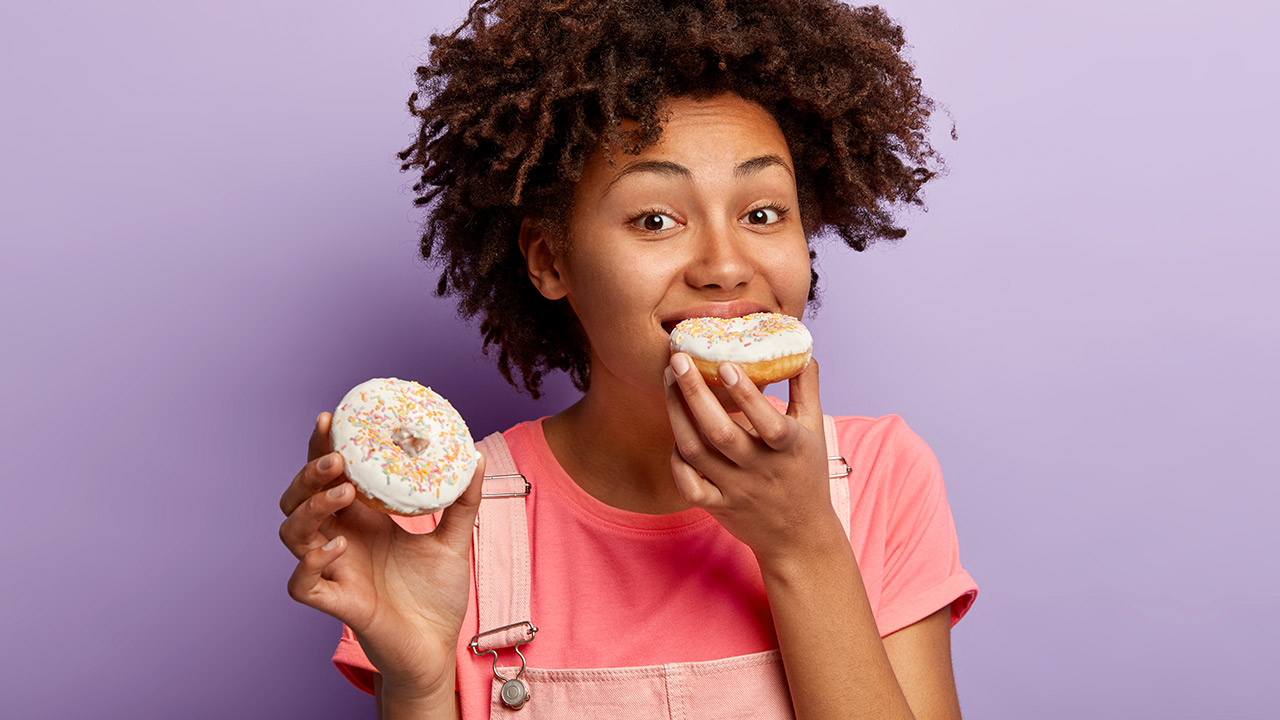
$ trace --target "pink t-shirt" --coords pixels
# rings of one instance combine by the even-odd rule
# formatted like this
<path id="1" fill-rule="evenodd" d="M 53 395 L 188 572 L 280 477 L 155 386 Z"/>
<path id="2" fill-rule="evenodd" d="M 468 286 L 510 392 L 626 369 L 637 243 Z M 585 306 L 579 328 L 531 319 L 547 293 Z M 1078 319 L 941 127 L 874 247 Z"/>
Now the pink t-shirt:
<path id="1" fill-rule="evenodd" d="M 574 484 L 551 453 L 539 420 L 518 425 L 503 433 L 517 466 L 533 486 L 526 503 L 531 539 L 531 620 L 539 629 L 535 641 L 520 648 L 531 667 L 548 669 L 626 667 L 721 659 L 778 647 L 761 575 L 751 551 L 699 508 L 666 515 L 637 514 L 603 504 Z M 898 415 L 835 418 L 840 453 L 850 464 L 851 543 L 882 638 L 949 605 L 953 625 L 968 611 L 978 587 L 960 564 L 957 538 L 937 460 L 925 442 Z M 464 718 L 488 718 L 492 679 L 491 655 L 476 659 L 465 645 L 478 628 L 473 576 L 472 592 L 458 645 L 458 684 Z M 371 693 L 373 668 L 349 629 L 345 627 L 332 661 L 355 685 Z M 396 518 L 409 530 L 422 533 L 434 527 L 434 520 Z"/>

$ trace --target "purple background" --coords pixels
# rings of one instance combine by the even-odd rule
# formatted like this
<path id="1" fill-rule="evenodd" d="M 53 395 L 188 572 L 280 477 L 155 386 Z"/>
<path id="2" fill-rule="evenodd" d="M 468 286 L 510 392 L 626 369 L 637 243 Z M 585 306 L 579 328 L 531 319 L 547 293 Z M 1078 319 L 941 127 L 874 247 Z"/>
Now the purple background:
<path id="1" fill-rule="evenodd" d="M 328 664 L 339 623 L 288 599 L 284 585 L 295 561 L 277 540 L 279 495 L 303 460 L 310 423 L 357 381 L 384 374 L 421 379 L 454 400 L 479 435 L 564 406 L 574 395 L 559 381 L 541 404 L 509 391 L 447 303 L 432 298 L 433 272 L 414 260 L 418 218 L 394 157 L 414 128 L 404 106 L 427 34 L 456 24 L 463 2 L 98 2 L 8 1 L 0 8 L 2 266 L 4 495 L 1 504 L 4 717 L 372 717 L 373 705 Z M 821 259 L 826 301 L 813 323 L 828 412 L 901 415 L 934 447 L 944 469 L 966 566 L 982 586 L 979 602 L 952 634 L 960 698 L 968 718 L 1273 718 L 1277 640 L 1275 413 L 1279 343 L 1276 194 L 1278 57 L 1263 54 L 1280 19 L 1274 3 L 1077 2 L 896 2 L 887 6 L 906 26 L 925 85 L 955 116 L 960 142 L 941 113 L 935 132 L 952 174 L 929 188 L 930 213 L 915 215 L 902 245 L 858 254 L 827 245 Z"/>

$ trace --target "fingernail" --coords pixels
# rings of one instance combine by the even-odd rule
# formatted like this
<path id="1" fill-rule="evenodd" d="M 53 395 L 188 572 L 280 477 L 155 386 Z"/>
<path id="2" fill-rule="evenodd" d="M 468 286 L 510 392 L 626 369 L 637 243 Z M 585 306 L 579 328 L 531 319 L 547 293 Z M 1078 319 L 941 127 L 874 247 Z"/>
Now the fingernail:
<path id="1" fill-rule="evenodd" d="M 341 536 L 337 536 L 332 539 L 322 547 L 322 550 L 328 551 L 333 549 L 337 547 L 341 540 Z"/>
<path id="2" fill-rule="evenodd" d="M 338 499 L 345 494 L 347 483 L 342 483 L 329 490 L 327 494 L 330 499 Z"/>
<path id="3" fill-rule="evenodd" d="M 333 465 L 333 456 L 331 452 L 322 457 L 318 464 L 318 468 L 322 471 L 326 471 Z"/>
<path id="4" fill-rule="evenodd" d="M 664 378 L 666 386 L 670 386 L 674 384 L 676 380 L 675 375 L 670 367 L 664 369 Z"/>
<path id="5" fill-rule="evenodd" d="M 671 357 L 671 365 L 676 375 L 683 375 L 690 369 L 690 363 L 687 357 L 682 353 L 677 353 Z"/>
<path id="6" fill-rule="evenodd" d="M 727 363 L 722 363 L 718 369 L 718 373 L 723 384 L 727 387 L 733 386 L 737 383 L 739 378 L 738 373 L 733 366 Z"/>

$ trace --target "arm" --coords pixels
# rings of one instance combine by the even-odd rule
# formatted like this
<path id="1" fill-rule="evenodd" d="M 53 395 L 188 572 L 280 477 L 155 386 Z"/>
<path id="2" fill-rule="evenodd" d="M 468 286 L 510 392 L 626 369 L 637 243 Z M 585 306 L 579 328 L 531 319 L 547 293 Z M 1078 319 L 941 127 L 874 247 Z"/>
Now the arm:
<path id="1" fill-rule="evenodd" d="M 729 400 L 750 422 L 749 432 L 733 421 L 698 373 L 677 352 L 668 371 L 668 409 L 677 445 L 672 457 L 673 477 L 687 503 L 704 508 L 753 551 L 761 567 L 797 718 L 815 718 L 957 718 L 954 682 L 950 677 L 949 623 L 919 622 L 888 643 L 881 640 L 855 558 L 830 501 L 816 361 L 791 382 L 787 415 L 779 414 L 750 382 L 734 381 L 742 375 L 728 364 L 720 366 Z"/>
<path id="2" fill-rule="evenodd" d="M 384 685 L 380 674 L 374 674 L 374 685 L 378 720 L 418 720 L 434 718 L 460 720 L 461 715 L 458 694 L 449 687 L 435 696 L 419 697 L 401 692 Z"/>
<path id="3" fill-rule="evenodd" d="M 883 638 L 883 644 L 903 692 L 917 718 L 945 718 L 949 720 L 959 720 L 961 715 L 952 664 L 950 636 L 951 620 L 951 609 L 949 605 L 919 621 Z"/>
<path id="4" fill-rule="evenodd" d="M 838 537 L 827 550 L 762 570 L 797 716 L 803 718 L 915 718 L 921 720 L 958 720 L 960 715 L 950 656 L 950 607 L 881 640 L 852 552 L 837 523 Z"/>

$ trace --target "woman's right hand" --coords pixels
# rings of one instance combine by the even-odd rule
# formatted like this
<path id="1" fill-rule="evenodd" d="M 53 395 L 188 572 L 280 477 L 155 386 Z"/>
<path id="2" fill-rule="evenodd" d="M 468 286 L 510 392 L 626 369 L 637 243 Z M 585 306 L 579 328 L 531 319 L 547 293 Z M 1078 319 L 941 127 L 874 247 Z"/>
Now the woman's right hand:
<path id="1" fill-rule="evenodd" d="M 287 586 L 293 599 L 338 618 L 353 630 L 368 658 L 381 674 L 381 686 L 405 697 L 453 696 L 456 668 L 456 647 L 468 601 L 472 531 L 477 514 L 485 462 L 482 455 L 467 491 L 441 515 L 438 527 L 428 535 L 415 535 L 403 530 L 387 515 L 356 501 L 356 489 L 343 477 L 343 458 L 331 450 L 329 413 L 321 413 L 309 441 L 308 463 L 298 472 L 282 496 L 280 506 L 286 517 L 280 528 L 280 539 L 299 560 Z"/>

